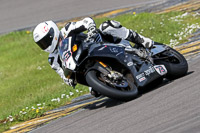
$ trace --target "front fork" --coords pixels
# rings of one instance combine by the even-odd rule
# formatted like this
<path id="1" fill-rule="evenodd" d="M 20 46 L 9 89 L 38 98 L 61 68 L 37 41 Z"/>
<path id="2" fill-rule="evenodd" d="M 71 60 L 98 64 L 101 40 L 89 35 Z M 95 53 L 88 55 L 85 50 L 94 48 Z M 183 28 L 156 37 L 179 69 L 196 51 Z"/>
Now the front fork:
<path id="1" fill-rule="evenodd" d="M 101 61 L 97 61 L 97 63 L 98 63 L 102 66 L 105 70 L 103 70 L 102 73 L 103 71 L 104 75 L 111 79 L 116 80 L 122 79 L 123 77 L 123 75 L 122 74 L 118 72 L 113 70 Z M 105 72 L 105 71 L 106 69 L 106 73 Z"/>

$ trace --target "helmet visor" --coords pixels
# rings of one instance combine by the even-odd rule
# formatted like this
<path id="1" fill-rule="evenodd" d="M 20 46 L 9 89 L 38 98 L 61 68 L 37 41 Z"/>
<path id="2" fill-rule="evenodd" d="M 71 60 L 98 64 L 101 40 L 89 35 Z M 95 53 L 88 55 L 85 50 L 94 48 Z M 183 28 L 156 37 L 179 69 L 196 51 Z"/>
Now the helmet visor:
<path id="1" fill-rule="evenodd" d="M 48 48 L 52 43 L 54 36 L 54 29 L 52 28 L 50 28 L 49 33 L 48 31 L 47 35 L 44 36 L 40 41 L 36 42 L 41 49 L 44 50 Z"/>

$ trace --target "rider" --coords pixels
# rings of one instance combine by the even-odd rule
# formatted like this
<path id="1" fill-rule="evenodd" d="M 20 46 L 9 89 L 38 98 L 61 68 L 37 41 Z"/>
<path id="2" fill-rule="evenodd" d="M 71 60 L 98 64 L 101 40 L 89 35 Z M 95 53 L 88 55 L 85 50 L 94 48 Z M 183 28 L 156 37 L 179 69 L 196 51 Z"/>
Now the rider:
<path id="1" fill-rule="evenodd" d="M 89 17 L 88 17 L 76 22 L 71 22 L 67 23 L 65 27 L 63 27 L 60 32 L 57 26 L 53 21 L 46 21 L 41 23 L 36 26 L 33 32 L 33 37 L 36 44 L 43 50 L 49 53 L 50 53 L 49 56 L 48 60 L 51 67 L 53 69 L 57 72 L 67 85 L 74 87 L 77 83 L 74 83 L 74 79 L 69 79 L 65 77 L 61 62 L 59 58 L 58 51 L 58 45 L 62 40 L 66 38 L 70 38 L 72 35 L 81 33 L 82 32 L 88 30 L 88 35 L 94 36 L 97 32 L 96 25 L 93 19 Z M 119 43 L 122 39 L 130 41 L 134 43 L 136 43 L 143 46 L 147 48 L 151 48 L 153 46 L 153 42 L 152 40 L 141 35 L 137 33 L 132 30 L 122 26 L 119 22 L 111 20 L 109 20 L 104 22 L 100 25 L 99 29 L 103 38 L 108 41 L 114 43 Z"/>

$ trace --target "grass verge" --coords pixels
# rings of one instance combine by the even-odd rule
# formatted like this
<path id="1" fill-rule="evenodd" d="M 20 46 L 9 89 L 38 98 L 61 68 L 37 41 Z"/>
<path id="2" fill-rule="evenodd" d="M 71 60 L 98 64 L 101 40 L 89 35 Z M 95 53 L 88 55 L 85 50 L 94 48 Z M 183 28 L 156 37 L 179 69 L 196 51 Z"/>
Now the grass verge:
<path id="1" fill-rule="evenodd" d="M 40 50 L 39 46 L 36 46 L 33 40 L 31 31 L 22 31 L 18 32 L 15 32 L 0 36 L 0 52 L 1 50 L 0 59 L 1 63 L 0 72 L 0 132 L 8 129 L 14 124 L 30 119 L 41 116 L 46 111 L 60 106 L 70 102 L 72 98 L 88 93 L 88 88 L 84 86 L 79 85 L 74 89 L 65 85 L 57 74 L 50 67 L 47 60 L 48 54 Z M 122 25 L 134 30 L 139 33 L 155 41 L 167 44 L 173 47 L 174 46 L 187 41 L 187 37 L 189 36 L 195 31 L 200 28 L 200 19 L 198 14 L 192 14 L 180 12 L 169 12 L 171 13 L 159 14 L 150 13 L 132 14 L 127 14 L 115 17 L 116 18 L 99 18 L 94 20 L 98 26 L 104 21 L 110 19 L 120 21 Z"/>

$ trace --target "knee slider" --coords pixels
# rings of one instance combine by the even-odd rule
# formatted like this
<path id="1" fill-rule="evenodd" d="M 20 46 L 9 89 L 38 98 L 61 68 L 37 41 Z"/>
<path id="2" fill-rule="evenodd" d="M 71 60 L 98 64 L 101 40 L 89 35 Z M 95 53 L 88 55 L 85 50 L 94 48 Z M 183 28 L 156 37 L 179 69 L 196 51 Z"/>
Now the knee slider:
<path id="1" fill-rule="evenodd" d="M 121 28 L 122 27 L 120 23 L 120 22 L 112 20 L 107 20 L 109 21 L 106 21 L 101 24 L 99 29 L 102 31 L 106 30 L 108 27 L 117 28 Z"/>
<path id="2" fill-rule="evenodd" d="M 122 27 L 120 23 L 120 22 L 112 20 L 110 22 L 109 20 L 110 26 L 112 26 L 114 28 L 121 28 Z"/>

